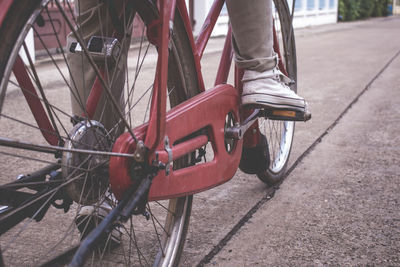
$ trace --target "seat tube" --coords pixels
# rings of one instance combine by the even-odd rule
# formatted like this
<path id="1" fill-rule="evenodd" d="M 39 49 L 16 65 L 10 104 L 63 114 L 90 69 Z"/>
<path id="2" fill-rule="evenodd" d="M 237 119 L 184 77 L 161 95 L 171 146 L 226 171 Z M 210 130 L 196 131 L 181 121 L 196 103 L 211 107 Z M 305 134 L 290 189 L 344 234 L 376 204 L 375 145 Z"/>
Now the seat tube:
<path id="1" fill-rule="evenodd" d="M 166 118 L 166 108 L 168 68 L 168 46 L 170 38 L 170 31 L 171 19 L 176 4 L 176 0 L 160 0 L 160 16 L 157 27 L 156 45 L 158 46 L 158 58 L 151 105 L 150 113 L 149 126 L 146 134 L 145 143 L 146 147 L 150 149 L 150 154 L 164 141 Z"/>

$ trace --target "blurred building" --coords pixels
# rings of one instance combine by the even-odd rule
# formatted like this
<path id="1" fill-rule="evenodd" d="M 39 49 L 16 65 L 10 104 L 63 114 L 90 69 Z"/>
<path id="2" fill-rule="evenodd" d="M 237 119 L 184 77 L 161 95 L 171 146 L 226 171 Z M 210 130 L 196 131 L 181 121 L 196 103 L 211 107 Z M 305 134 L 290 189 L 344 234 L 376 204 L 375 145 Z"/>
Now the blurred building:
<path id="1" fill-rule="evenodd" d="M 46 56 L 48 52 L 53 53 L 60 53 L 59 43 L 64 47 L 66 43 L 66 36 L 70 31 L 64 20 L 54 4 L 51 3 L 47 12 L 42 12 L 42 16 L 45 23 L 43 27 L 37 27 L 37 31 L 41 36 L 41 38 L 31 32 L 28 36 L 27 40 L 29 49 L 36 52 L 36 56 L 44 55 Z M 293 23 L 295 28 L 332 23 L 336 23 L 338 14 L 338 0 L 287 0 L 290 11 L 294 6 L 294 18 Z M 214 1 L 215 0 L 185 0 L 192 23 L 193 27 L 194 35 L 197 35 L 200 31 L 204 20 Z M 229 20 L 226 7 L 224 6 L 213 32 L 213 36 L 226 35 Z M 143 33 L 144 26 L 140 19 L 135 18 L 133 34 L 133 41 Z M 75 0 L 58 0 L 66 7 L 67 14 L 72 20 L 72 12 Z M 395 12 L 396 9 L 400 14 L 400 0 L 394 0 L 393 8 Z M 44 50 L 45 45 L 50 51 Z M 54 22 L 52 25 L 50 16 Z"/>
<path id="2" fill-rule="evenodd" d="M 294 27 L 304 27 L 314 25 L 318 25 L 336 23 L 338 16 L 338 0 L 296 0 L 295 3 L 294 22 L 293 20 Z M 293 0 L 288 0 L 290 7 Z"/>
<path id="3" fill-rule="evenodd" d="M 400 14 L 400 0 L 393 0 L 392 10 L 393 14 Z"/>
<path id="4" fill-rule="evenodd" d="M 295 28 L 334 23 L 337 23 L 338 11 L 338 0 L 287 0 L 288 1 L 289 9 L 292 10 L 293 1 L 294 1 L 294 17 L 293 24 Z M 193 18 L 194 32 L 195 36 L 201 30 L 202 24 L 214 0 L 187 0 L 188 6 L 191 6 L 191 13 Z M 226 8 L 224 7 L 221 15 L 217 22 L 216 28 L 213 32 L 214 36 L 225 34 L 229 20 Z M 399 2 L 400 0 L 393 0 Z"/>

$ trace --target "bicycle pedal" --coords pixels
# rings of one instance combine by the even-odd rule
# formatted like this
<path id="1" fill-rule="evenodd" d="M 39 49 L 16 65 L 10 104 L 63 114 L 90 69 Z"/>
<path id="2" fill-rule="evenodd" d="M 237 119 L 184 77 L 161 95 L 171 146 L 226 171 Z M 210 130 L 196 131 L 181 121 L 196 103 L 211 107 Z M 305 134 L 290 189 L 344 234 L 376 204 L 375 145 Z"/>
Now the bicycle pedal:
<path id="1" fill-rule="evenodd" d="M 121 46 L 116 38 L 112 38 L 100 36 L 92 36 L 89 40 L 87 45 L 87 49 L 95 61 L 99 62 L 103 62 L 107 59 L 113 61 L 111 62 L 116 62 L 121 50 Z M 84 50 L 78 42 L 71 42 L 68 48 L 69 52 L 74 53 L 83 53 Z"/>
<path id="2" fill-rule="evenodd" d="M 261 112 L 263 117 L 267 118 L 271 120 L 293 121 L 307 121 L 311 119 L 311 113 L 307 110 L 303 112 L 302 111 L 298 111 L 282 109 L 267 109 L 269 110 L 264 110 Z"/>

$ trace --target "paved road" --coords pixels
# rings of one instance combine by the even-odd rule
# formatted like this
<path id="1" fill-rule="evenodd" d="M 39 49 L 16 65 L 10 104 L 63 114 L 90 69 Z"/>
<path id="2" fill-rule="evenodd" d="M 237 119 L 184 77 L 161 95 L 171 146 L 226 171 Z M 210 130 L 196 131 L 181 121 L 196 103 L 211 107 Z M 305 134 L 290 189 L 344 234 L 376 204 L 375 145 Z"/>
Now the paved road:
<path id="1" fill-rule="evenodd" d="M 280 188 L 269 188 L 253 176 L 245 175 L 239 171 L 229 183 L 195 196 L 189 233 L 182 259 L 182 266 L 210 265 L 225 266 L 317 265 L 355 265 L 400 266 L 400 193 L 400 150 L 399 146 L 400 110 L 400 17 L 390 17 L 352 23 L 339 24 L 296 30 L 298 59 L 299 92 L 309 100 L 313 113 L 312 122 L 296 124 L 296 135 L 290 163 L 293 167 L 289 175 Z M 218 51 L 222 48 L 222 39 L 212 39 L 208 53 L 204 55 L 204 68 L 207 87 L 212 86 L 219 55 Z M 68 96 L 60 96 L 55 89 L 49 96 L 68 101 Z M 53 82 L 51 72 L 44 63 L 44 71 L 49 71 L 49 82 Z M 34 242 L 35 238 L 26 238 L 20 242 Z M 47 231 L 47 237 L 57 234 Z M 34 231 L 40 236 L 42 231 Z"/>
<path id="2" fill-rule="evenodd" d="M 283 266 L 355 265 L 400 266 L 400 141 L 398 133 L 400 128 L 400 17 L 390 17 L 352 23 L 347 23 L 311 28 L 296 31 L 299 79 L 299 91 L 310 102 L 313 113 L 313 121 L 303 124 L 297 124 L 294 148 L 292 152 L 291 163 L 299 163 L 276 192 L 265 186 L 255 177 L 238 172 L 232 181 L 220 187 L 195 196 L 193 213 L 189 235 L 182 261 L 183 267 L 207 263 L 212 266 Z M 205 59 L 211 62 L 202 69 L 210 69 L 217 60 L 215 53 L 209 53 Z M 300 162 L 295 161 L 305 152 L 304 157 Z"/>

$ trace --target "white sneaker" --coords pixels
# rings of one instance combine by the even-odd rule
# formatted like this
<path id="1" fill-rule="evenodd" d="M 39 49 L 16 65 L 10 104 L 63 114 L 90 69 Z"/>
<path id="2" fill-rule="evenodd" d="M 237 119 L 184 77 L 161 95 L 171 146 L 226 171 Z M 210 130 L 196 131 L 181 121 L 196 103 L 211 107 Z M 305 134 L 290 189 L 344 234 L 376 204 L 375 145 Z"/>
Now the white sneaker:
<path id="1" fill-rule="evenodd" d="M 81 234 L 81 239 L 83 239 L 102 222 L 107 215 L 111 212 L 112 208 L 108 201 L 107 197 L 99 206 L 85 206 L 81 207 L 75 219 L 75 223 Z M 122 233 L 119 225 L 115 225 L 111 232 L 105 239 L 101 241 L 99 245 L 103 246 L 105 245 L 108 247 L 113 248 L 118 247 L 121 243 Z"/>
<path id="2" fill-rule="evenodd" d="M 281 109 L 297 111 L 305 113 L 307 108 L 307 104 L 303 98 L 299 96 L 286 85 L 292 81 L 276 68 L 264 72 L 260 72 L 249 70 L 245 70 L 244 75 L 242 80 L 243 84 L 242 105 L 250 105 L 267 109 Z"/>

